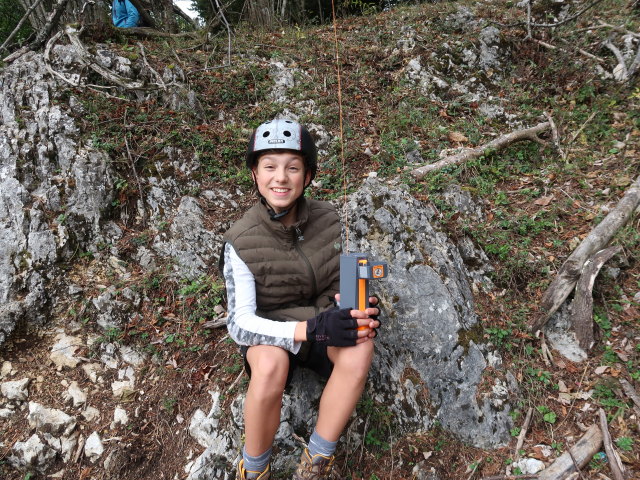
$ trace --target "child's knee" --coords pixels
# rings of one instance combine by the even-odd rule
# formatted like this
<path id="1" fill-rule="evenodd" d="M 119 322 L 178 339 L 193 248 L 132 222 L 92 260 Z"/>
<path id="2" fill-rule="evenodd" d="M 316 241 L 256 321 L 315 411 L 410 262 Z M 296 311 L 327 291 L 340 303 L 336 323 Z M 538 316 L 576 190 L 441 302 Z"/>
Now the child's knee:
<path id="1" fill-rule="evenodd" d="M 287 378 L 289 367 L 289 362 L 288 353 L 276 347 L 272 350 L 263 351 L 258 355 L 249 356 L 248 358 L 251 369 L 251 377 L 252 381 L 266 383 L 264 384 L 283 389 Z"/>

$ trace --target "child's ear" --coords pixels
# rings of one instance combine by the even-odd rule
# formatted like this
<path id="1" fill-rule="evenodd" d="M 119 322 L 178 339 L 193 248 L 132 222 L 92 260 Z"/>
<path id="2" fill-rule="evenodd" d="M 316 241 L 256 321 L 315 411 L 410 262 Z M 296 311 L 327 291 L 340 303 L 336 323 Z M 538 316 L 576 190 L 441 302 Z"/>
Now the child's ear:
<path id="1" fill-rule="evenodd" d="M 307 171 L 305 175 L 305 188 L 308 187 L 311 182 L 311 172 L 309 171 Z"/>

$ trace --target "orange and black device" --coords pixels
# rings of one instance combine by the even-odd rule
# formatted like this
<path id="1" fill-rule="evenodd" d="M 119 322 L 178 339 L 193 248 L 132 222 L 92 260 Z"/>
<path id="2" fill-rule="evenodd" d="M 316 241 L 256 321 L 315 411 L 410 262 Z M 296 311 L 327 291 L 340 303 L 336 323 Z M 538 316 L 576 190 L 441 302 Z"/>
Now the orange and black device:
<path id="1" fill-rule="evenodd" d="M 370 260 L 366 254 L 362 253 L 351 253 L 340 255 L 340 307 L 360 310 L 364 310 L 369 307 L 369 281 L 386 277 L 388 274 L 388 267 L 386 262 Z"/>

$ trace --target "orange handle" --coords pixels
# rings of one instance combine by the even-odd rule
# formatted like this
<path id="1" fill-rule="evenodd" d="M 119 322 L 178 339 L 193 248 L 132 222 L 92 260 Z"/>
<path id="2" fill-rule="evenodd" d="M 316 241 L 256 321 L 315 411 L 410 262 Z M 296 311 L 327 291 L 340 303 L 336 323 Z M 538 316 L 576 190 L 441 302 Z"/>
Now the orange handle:
<path id="1" fill-rule="evenodd" d="M 367 279 L 358 279 L 358 310 L 364 311 L 367 307 L 367 303 L 366 292 L 367 291 L 366 286 Z M 362 259 L 358 261 L 359 265 L 367 265 L 367 259 Z M 357 330 L 366 330 L 370 328 L 367 326 L 360 326 Z"/>

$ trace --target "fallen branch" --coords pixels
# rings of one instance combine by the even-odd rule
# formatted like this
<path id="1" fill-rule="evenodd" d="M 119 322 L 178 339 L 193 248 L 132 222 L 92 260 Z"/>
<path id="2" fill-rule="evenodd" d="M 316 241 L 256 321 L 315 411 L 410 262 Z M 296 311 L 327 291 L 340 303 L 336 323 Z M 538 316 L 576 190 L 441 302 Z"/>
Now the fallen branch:
<path id="1" fill-rule="evenodd" d="M 139 36 L 151 38 L 179 38 L 186 37 L 196 39 L 200 37 L 194 32 L 169 33 L 156 30 L 157 29 L 146 27 L 133 27 L 131 28 L 117 28 L 118 33 L 128 36 Z"/>
<path id="2" fill-rule="evenodd" d="M 553 50 L 559 50 L 568 53 L 572 53 L 567 50 L 540 40 L 531 38 L 534 42 L 548 49 Z M 577 48 L 577 51 L 581 54 L 602 64 L 606 63 L 606 61 L 600 57 L 592 54 L 581 48 Z"/>
<path id="3" fill-rule="evenodd" d="M 529 407 L 526 416 L 525 420 L 518 436 L 515 451 L 515 457 L 517 460 L 520 456 L 519 452 L 523 445 L 525 437 L 531 421 L 533 411 L 533 407 Z"/>
<path id="4" fill-rule="evenodd" d="M 594 342 L 593 327 L 593 301 L 592 292 L 596 277 L 605 263 L 614 255 L 618 253 L 622 250 L 622 246 L 615 246 L 601 250 L 589 258 L 585 263 L 580 278 L 577 283 L 575 295 L 571 305 L 571 312 L 570 321 L 573 326 L 579 344 L 581 348 L 587 351 L 592 347 Z"/>
<path id="5" fill-rule="evenodd" d="M 640 397 L 631 384 L 625 379 L 620 378 L 619 381 L 622 387 L 624 392 L 633 402 L 638 409 L 640 409 Z"/>
<path id="6" fill-rule="evenodd" d="M 527 474 L 523 475 L 499 475 L 487 477 L 484 477 L 480 480 L 534 480 L 540 478 L 535 474 Z"/>
<path id="7" fill-rule="evenodd" d="M 226 326 L 227 322 L 227 317 L 221 317 L 223 318 L 208 321 L 202 324 L 201 327 L 204 328 L 213 329 L 222 327 Z"/>
<path id="8" fill-rule="evenodd" d="M 138 11 L 143 20 L 144 24 L 149 27 L 155 29 L 156 27 L 155 21 L 153 19 L 149 14 L 140 1 L 141 0 L 131 0 L 131 2 Z"/>
<path id="9" fill-rule="evenodd" d="M 583 468 L 600 449 L 602 442 L 602 433 L 597 424 L 593 424 L 575 445 L 556 459 L 553 463 L 538 474 L 539 480 L 553 480 L 562 479 L 575 472 L 574 459 L 579 468 Z"/>
<path id="10" fill-rule="evenodd" d="M 414 169 L 410 173 L 418 180 L 422 179 L 428 173 L 443 168 L 447 166 L 460 164 L 489 153 L 498 151 L 512 144 L 520 141 L 529 140 L 544 143 L 537 135 L 549 129 L 551 124 L 548 122 L 543 122 L 533 127 L 516 131 L 500 136 L 492 141 L 478 147 L 466 149 L 457 154 L 449 156 L 437 162 Z"/>
<path id="11" fill-rule="evenodd" d="M 605 451 L 609 460 L 609 463 L 611 471 L 615 480 L 624 480 L 623 468 L 622 463 L 617 453 L 612 444 L 608 428 L 605 411 L 601 408 L 599 410 L 600 425 Z"/>
<path id="12" fill-rule="evenodd" d="M 540 308 L 540 313 L 531 323 L 530 328 L 534 332 L 542 328 L 547 321 L 557 310 L 568 297 L 578 281 L 584 265 L 588 258 L 606 246 L 613 238 L 617 231 L 629 221 L 640 202 L 640 175 L 627 191 L 614 209 L 595 227 L 566 260 L 560 269 L 556 277 L 543 295 Z"/>
<path id="13" fill-rule="evenodd" d="M 79 35 L 79 31 L 71 25 L 66 25 L 65 32 L 70 40 L 71 44 L 75 47 L 82 62 L 109 82 L 127 90 L 155 90 L 159 87 L 154 84 L 149 84 L 139 81 L 132 81 L 100 65 L 96 62 L 92 60 L 91 56 L 80 40 Z"/>

